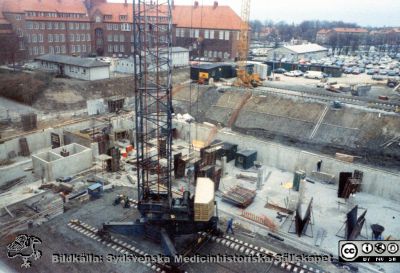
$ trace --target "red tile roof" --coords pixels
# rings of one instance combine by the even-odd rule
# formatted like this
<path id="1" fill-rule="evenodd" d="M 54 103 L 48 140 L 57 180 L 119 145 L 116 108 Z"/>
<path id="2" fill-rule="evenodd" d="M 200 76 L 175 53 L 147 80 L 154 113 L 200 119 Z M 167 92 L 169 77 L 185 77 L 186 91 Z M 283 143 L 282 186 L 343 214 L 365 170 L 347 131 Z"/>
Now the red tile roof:
<path id="1" fill-rule="evenodd" d="M 2 10 L 5 12 L 19 13 L 23 13 L 26 11 L 36 11 L 49 12 L 72 13 L 88 13 L 85 6 L 83 0 L 1 0 L 4 2 Z"/>
<path id="2" fill-rule="evenodd" d="M 333 29 L 335 32 L 346 33 L 368 33 L 368 30 L 361 28 L 335 28 Z"/>
<path id="3" fill-rule="evenodd" d="M 331 32 L 333 30 L 327 29 L 322 29 L 318 31 L 317 34 L 326 34 Z"/>
<path id="4" fill-rule="evenodd" d="M 172 9 L 173 24 L 177 24 L 177 27 L 190 28 L 222 29 L 231 30 L 239 30 L 241 21 L 240 17 L 228 6 L 219 6 L 215 8 L 212 6 L 199 6 L 196 8 L 189 6 L 175 5 Z M 103 3 L 92 8 L 91 14 L 93 15 L 96 11 L 100 11 L 104 15 L 112 15 L 112 19 L 104 20 L 106 22 L 121 22 L 118 17 L 121 15 L 128 15 L 128 22 L 133 22 L 132 13 L 132 4 L 116 3 Z"/>
<path id="5" fill-rule="evenodd" d="M 227 6 L 218 6 L 214 8 L 214 6 L 198 6 L 196 9 L 192 6 L 180 6 L 176 5 L 172 10 L 173 14 L 173 21 L 177 26 L 177 27 L 215 29 L 240 30 L 241 18 L 233 11 L 231 7 Z"/>

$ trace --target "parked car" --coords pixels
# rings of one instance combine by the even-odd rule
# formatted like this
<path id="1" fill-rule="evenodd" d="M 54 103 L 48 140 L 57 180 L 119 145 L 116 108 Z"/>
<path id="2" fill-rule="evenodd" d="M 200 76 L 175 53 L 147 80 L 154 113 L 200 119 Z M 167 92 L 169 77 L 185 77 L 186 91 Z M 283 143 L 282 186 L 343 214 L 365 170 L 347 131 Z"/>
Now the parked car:
<path id="1" fill-rule="evenodd" d="M 379 71 L 380 76 L 381 75 L 387 75 L 388 73 L 386 70 L 382 69 Z"/>
<path id="2" fill-rule="evenodd" d="M 280 74 L 285 74 L 283 73 L 288 72 L 283 68 L 276 68 L 278 69 L 275 69 L 274 68 L 273 73 Z"/>
<path id="3" fill-rule="evenodd" d="M 306 78 L 313 79 L 320 79 L 324 78 L 324 76 L 322 72 L 320 71 L 307 71 L 304 73 L 304 77 Z"/>
<path id="4" fill-rule="evenodd" d="M 392 70 L 389 70 L 387 73 L 387 75 L 393 77 L 397 75 L 396 71 Z"/>
<path id="5" fill-rule="evenodd" d="M 360 74 L 360 70 L 358 68 L 354 68 L 356 69 L 353 69 L 352 74 L 356 75 Z"/>
<path id="6" fill-rule="evenodd" d="M 373 75 L 372 78 L 373 80 L 380 81 L 385 79 L 383 76 L 379 75 Z"/>
<path id="7" fill-rule="evenodd" d="M 295 73 L 293 72 L 295 71 L 291 71 L 283 73 L 285 76 L 294 77 L 296 77 Z"/>
<path id="8" fill-rule="evenodd" d="M 371 69 L 367 70 L 366 74 L 369 75 L 374 75 L 375 74 L 375 70 L 374 69 Z"/>
<path id="9" fill-rule="evenodd" d="M 295 71 L 291 71 L 295 74 L 296 77 L 303 76 L 304 73 L 302 71 L 298 70 L 293 70 Z"/>

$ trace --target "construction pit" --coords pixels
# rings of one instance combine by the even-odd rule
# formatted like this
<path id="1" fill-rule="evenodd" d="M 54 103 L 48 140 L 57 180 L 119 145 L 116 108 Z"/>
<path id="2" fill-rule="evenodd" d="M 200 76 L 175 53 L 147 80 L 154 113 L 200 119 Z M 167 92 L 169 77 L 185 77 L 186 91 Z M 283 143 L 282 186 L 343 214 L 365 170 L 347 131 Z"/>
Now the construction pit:
<path id="1" fill-rule="evenodd" d="M 225 231 L 227 221 L 233 217 L 235 234 L 219 238 L 207 234 L 205 243 L 197 254 L 253 254 L 264 249 L 272 253 L 286 253 L 331 255 L 337 259 L 338 241 L 346 239 L 346 221 L 348 213 L 356 208 L 359 217 L 366 211 L 365 222 L 355 233 L 358 239 L 372 239 L 371 224 L 381 224 L 385 229 L 383 236 L 389 239 L 399 238 L 400 230 L 398 223 L 400 208 L 397 198 L 400 192 L 400 174 L 396 169 L 365 165 L 363 161 L 327 152 L 333 150 L 333 145 L 323 153 L 303 149 L 316 137 L 321 145 L 334 142 L 329 129 L 347 127 L 349 130 L 336 130 L 336 138 L 343 138 L 334 144 L 358 147 L 373 140 L 386 144 L 388 138 L 377 139 L 378 132 L 368 138 L 362 133 L 368 129 L 359 116 L 376 117 L 375 126 L 388 126 L 385 130 L 388 136 L 394 133 L 387 129 L 400 128 L 389 124 L 398 122 L 395 114 L 372 110 L 365 111 L 362 107 L 345 107 L 338 111 L 308 99 L 301 101 L 284 95 L 280 96 L 267 94 L 256 96 L 247 90 L 218 92 L 211 88 L 200 87 L 191 94 L 198 92 L 205 96 L 213 91 L 213 103 L 194 103 L 189 99 L 185 100 L 188 90 L 180 91 L 175 99 L 175 107 L 180 106 L 183 114 L 190 106 L 193 117 L 177 114 L 173 120 L 173 157 L 180 153 L 180 171 L 174 171 L 173 194 L 179 197 L 185 189 L 194 192 L 194 181 L 191 162 L 198 160 L 207 161 L 207 168 L 202 168 L 197 176 L 211 177 L 218 186 L 215 197 L 217 203 L 221 230 Z M 2 160 L 13 151 L 19 156 L 13 158 L 14 163 L 0 167 L 1 247 L 5 247 L 19 234 L 30 234 L 42 239 L 41 249 L 43 254 L 40 260 L 32 262 L 31 272 L 97 272 L 95 262 L 87 264 L 57 263 L 52 261 L 53 254 L 78 253 L 92 253 L 102 256 L 132 253 L 162 254 L 159 245 L 145 239 L 130 236 L 114 235 L 112 241 L 104 241 L 88 229 L 97 230 L 106 221 L 133 221 L 140 216 L 136 208 L 137 191 L 134 140 L 134 117 L 131 112 L 121 114 L 109 114 L 69 123 L 7 139 L 0 145 Z M 318 264 L 304 263 L 298 265 L 290 263 L 274 263 L 270 272 L 352 272 L 362 272 L 396 272 L 396 267 L 391 264 L 343 264 L 336 262 L 323 262 Z M 181 267 L 187 272 L 264 272 L 271 265 L 262 263 L 187 263 Z M 161 264 L 132 262 L 119 263 L 112 260 L 101 263 L 106 272 L 138 272 L 165 271 Z M 227 143 L 237 145 L 237 151 L 256 151 L 256 159 L 246 166 L 235 157 L 228 162 L 219 155 L 219 149 L 207 148 L 212 143 Z M 346 197 L 338 197 L 341 173 L 346 173 L 353 177 L 356 172 L 363 174 L 354 191 L 343 193 Z M 7 259 L 6 252 L 1 252 L 2 266 L 11 272 L 20 270 L 21 259 Z M 299 234 L 295 227 L 299 207 L 308 208 L 306 224 Z M 99 198 L 90 198 L 89 189 L 96 182 L 101 183 L 104 191 Z M 119 194 L 129 196 L 130 208 L 112 204 Z M 287 140 L 297 135 L 305 136 L 299 148 L 288 145 Z M 106 155 L 109 147 L 117 147 L 121 152 L 118 156 Z M 268 132 L 257 130 L 253 126 L 272 129 Z M 62 161 L 66 169 L 51 165 Z M 300 133 L 294 129 L 310 123 Z M 301 180 L 296 181 L 296 172 L 302 172 Z M 320 173 L 316 171 L 319 159 L 322 163 Z M 201 148 L 206 148 L 206 157 L 201 157 Z M 20 138 L 25 138 L 28 148 L 21 144 Z M 290 104 L 294 101 L 298 104 L 298 110 Z M 104 133 L 108 135 L 107 141 L 100 136 Z M 337 115 L 350 116 L 340 120 Z M 300 116 L 306 106 L 309 111 Z M 256 124 L 250 125 L 251 117 Z M 285 128 L 288 120 L 293 122 Z M 275 139 L 270 139 L 273 132 Z"/>

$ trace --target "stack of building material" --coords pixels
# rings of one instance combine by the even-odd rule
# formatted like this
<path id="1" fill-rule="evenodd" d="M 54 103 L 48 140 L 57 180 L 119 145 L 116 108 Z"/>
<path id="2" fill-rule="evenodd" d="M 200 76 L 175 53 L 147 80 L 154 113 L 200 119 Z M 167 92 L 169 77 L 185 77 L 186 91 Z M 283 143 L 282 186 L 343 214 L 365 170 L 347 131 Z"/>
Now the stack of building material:
<path id="1" fill-rule="evenodd" d="M 335 182 L 335 176 L 331 174 L 322 172 L 318 172 L 314 171 L 305 179 L 308 181 L 315 182 L 319 182 L 329 184 L 334 184 Z"/>
<path id="2" fill-rule="evenodd" d="M 250 205 L 253 201 L 256 195 L 256 193 L 254 190 L 250 190 L 238 185 L 221 194 L 224 201 L 234 204 L 236 206 L 244 208 Z"/>
<path id="3" fill-rule="evenodd" d="M 213 216 L 214 212 L 214 202 L 215 196 L 214 187 L 214 183 L 211 179 L 207 178 L 198 178 L 196 187 L 194 203 L 194 221 L 209 221 L 212 216 Z"/>

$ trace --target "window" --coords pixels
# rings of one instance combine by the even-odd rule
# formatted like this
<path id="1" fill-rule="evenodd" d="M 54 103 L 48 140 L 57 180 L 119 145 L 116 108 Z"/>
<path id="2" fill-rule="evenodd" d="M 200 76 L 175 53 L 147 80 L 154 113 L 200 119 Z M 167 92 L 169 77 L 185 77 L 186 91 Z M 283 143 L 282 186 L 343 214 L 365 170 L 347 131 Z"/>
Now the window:
<path id="1" fill-rule="evenodd" d="M 214 58 L 217 58 L 217 53 L 218 55 L 217 51 L 214 51 Z"/>
<path id="2" fill-rule="evenodd" d="M 47 29 L 51 30 L 52 28 L 52 24 L 53 23 L 49 22 L 47 24 Z"/>
<path id="3" fill-rule="evenodd" d="M 181 30 L 180 37 L 185 37 L 185 29 L 183 28 L 179 29 Z"/>
<path id="4" fill-rule="evenodd" d="M 61 42 L 65 42 L 65 35 L 64 34 L 60 34 L 60 40 Z"/>
<path id="5" fill-rule="evenodd" d="M 114 52 L 118 52 L 118 45 L 114 45 Z"/>
<path id="6" fill-rule="evenodd" d="M 225 31 L 225 40 L 229 40 L 230 38 L 230 32 L 229 31 Z"/>
<path id="7" fill-rule="evenodd" d="M 92 40 L 90 38 L 90 34 L 86 34 L 86 40 L 88 41 Z"/>
<path id="8" fill-rule="evenodd" d="M 194 29 L 190 29 L 189 37 L 192 38 L 194 37 Z"/>
<path id="9" fill-rule="evenodd" d="M 65 28 L 65 24 L 66 23 L 62 22 L 60 24 L 60 29 L 64 30 Z"/>
<path id="10" fill-rule="evenodd" d="M 80 45 L 76 45 L 76 50 L 78 53 L 81 52 L 81 48 Z"/>
<path id="11" fill-rule="evenodd" d="M 34 29 L 39 29 L 39 23 L 35 22 L 34 25 Z"/>
<path id="12" fill-rule="evenodd" d="M 78 34 L 76 34 L 76 38 L 75 39 L 76 41 L 80 41 L 80 35 Z"/>
<path id="13" fill-rule="evenodd" d="M 204 50 L 203 55 L 205 57 L 209 56 L 208 55 L 208 51 L 206 50 Z"/>
<path id="14" fill-rule="evenodd" d="M 23 33 L 21 29 L 18 28 L 16 32 L 17 32 L 18 37 L 23 37 Z"/>
<path id="15" fill-rule="evenodd" d="M 45 22 L 41 22 L 40 25 L 40 29 L 44 30 L 45 28 Z"/>
<path id="16" fill-rule="evenodd" d="M 180 37 L 180 28 L 176 28 L 175 32 L 176 30 L 176 37 Z"/>
<path id="17" fill-rule="evenodd" d="M 107 30 L 112 30 L 113 27 L 112 24 L 107 24 L 106 26 Z"/>
<path id="18" fill-rule="evenodd" d="M 55 22 L 54 25 L 54 29 L 58 29 L 59 27 L 59 26 L 58 22 Z"/>
<path id="19" fill-rule="evenodd" d="M 222 58 L 222 52 L 220 50 L 218 53 L 218 57 L 221 58 Z"/>
<path id="20" fill-rule="evenodd" d="M 40 46 L 40 54 L 44 54 L 44 46 Z"/>
<path id="21" fill-rule="evenodd" d="M 71 45 L 71 53 L 75 53 L 75 45 Z"/>
<path id="22" fill-rule="evenodd" d="M 112 53 L 113 49 L 113 46 L 112 45 L 108 45 L 108 52 Z"/>
<path id="23" fill-rule="evenodd" d="M 82 74 L 86 74 L 86 69 L 82 69 Z"/>
<path id="24" fill-rule="evenodd" d="M 114 42 L 118 42 L 118 35 L 114 35 Z"/>
<path id="25" fill-rule="evenodd" d="M 104 15 L 104 20 L 112 20 L 112 15 Z"/>
<path id="26" fill-rule="evenodd" d="M 123 46 L 121 43 L 120 48 L 120 52 L 124 52 L 125 50 L 124 44 Z"/>
<path id="27" fill-rule="evenodd" d="M 79 23 L 75 23 L 75 29 L 78 30 L 79 30 L 80 24 Z"/>
<path id="28" fill-rule="evenodd" d="M 119 25 L 117 24 L 113 24 L 113 30 L 119 30 Z"/>
<path id="29" fill-rule="evenodd" d="M 124 37 L 125 39 L 124 35 L 121 34 L 119 38 L 120 40 L 120 42 L 124 42 L 125 41 Z"/>
<path id="30" fill-rule="evenodd" d="M 98 23 L 102 22 L 101 21 L 101 20 L 100 16 L 96 16 L 95 18 L 95 22 Z"/>
<path id="31" fill-rule="evenodd" d="M 214 30 L 210 30 L 210 39 L 214 39 Z"/>
<path id="32" fill-rule="evenodd" d="M 112 43 L 113 37 L 110 33 L 107 37 L 107 39 L 110 43 L 111 41 Z"/>
<path id="33" fill-rule="evenodd" d="M 211 58 L 213 57 L 213 51 L 209 51 L 208 53 L 208 57 Z"/>
<path id="34" fill-rule="evenodd" d="M 82 52 L 86 52 L 86 45 L 82 45 Z"/>
<path id="35" fill-rule="evenodd" d="M 86 28 L 85 23 L 80 23 L 80 29 L 83 30 Z"/>
<path id="36" fill-rule="evenodd" d="M 127 19 L 127 15 L 120 15 L 120 20 L 122 21 L 126 21 Z"/>
<path id="37" fill-rule="evenodd" d="M 29 34 L 28 33 L 27 38 L 28 43 L 31 43 L 31 35 Z"/>
<path id="38" fill-rule="evenodd" d="M 43 34 L 39 34 L 38 36 L 38 40 L 41 44 L 43 41 Z"/>
<path id="39" fill-rule="evenodd" d="M 20 14 L 18 14 L 15 16 L 16 20 L 21 20 L 22 18 Z"/>
<path id="40" fill-rule="evenodd" d="M 74 34 L 70 34 L 70 41 L 74 42 Z"/>
<path id="41" fill-rule="evenodd" d="M 64 45 L 62 45 L 61 48 L 62 53 L 65 54 L 66 52 L 66 46 Z"/>
<path id="42" fill-rule="evenodd" d="M 85 34 L 81 34 L 81 41 L 85 41 L 86 34 L 85 36 Z"/>
<path id="43" fill-rule="evenodd" d="M 55 49 L 56 54 L 60 54 L 61 52 L 61 50 L 60 46 L 56 46 Z"/>
<path id="44" fill-rule="evenodd" d="M 54 42 L 59 42 L 59 35 L 58 34 L 54 34 Z"/>
<path id="45" fill-rule="evenodd" d="M 224 31 L 220 30 L 219 33 L 219 39 L 222 40 L 224 39 Z"/>
<path id="46" fill-rule="evenodd" d="M 124 31 L 130 31 L 131 29 L 131 25 L 127 23 L 123 23 L 122 25 L 121 23 L 121 30 Z"/>
<path id="47" fill-rule="evenodd" d="M 29 22 L 29 20 L 26 24 L 26 28 L 28 29 L 32 29 L 33 27 L 33 26 L 32 22 Z"/>
<path id="48" fill-rule="evenodd" d="M 199 29 L 195 29 L 195 38 L 199 38 Z"/>
<path id="49" fill-rule="evenodd" d="M 209 30 L 204 30 L 204 37 L 205 39 L 209 39 L 210 35 L 209 37 Z"/>
<path id="50" fill-rule="evenodd" d="M 74 23 L 70 22 L 69 24 L 69 28 L 70 30 L 74 30 Z"/>
<path id="51" fill-rule="evenodd" d="M 86 30 L 89 30 L 90 28 L 90 24 L 88 23 L 86 23 Z"/>
<path id="52" fill-rule="evenodd" d="M 54 47 L 53 46 L 49 46 L 49 52 L 50 54 L 54 54 Z"/>
<path id="53" fill-rule="evenodd" d="M 38 55 L 38 47 L 33 47 L 33 53 L 34 55 Z"/>
<path id="54" fill-rule="evenodd" d="M 23 41 L 19 41 L 19 50 L 24 50 L 24 42 Z"/>
<path id="55" fill-rule="evenodd" d="M 52 34 L 48 34 L 48 42 L 53 42 L 53 35 Z"/>

